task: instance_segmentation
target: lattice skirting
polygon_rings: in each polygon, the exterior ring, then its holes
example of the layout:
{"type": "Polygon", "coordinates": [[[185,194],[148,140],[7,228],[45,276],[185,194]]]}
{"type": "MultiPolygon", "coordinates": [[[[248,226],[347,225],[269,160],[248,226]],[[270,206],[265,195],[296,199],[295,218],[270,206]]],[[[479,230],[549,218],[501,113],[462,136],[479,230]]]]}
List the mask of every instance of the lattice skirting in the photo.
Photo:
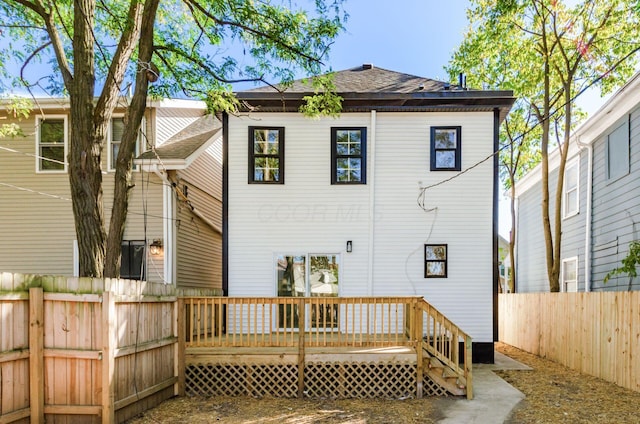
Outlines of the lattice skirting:
{"type": "Polygon", "coordinates": [[[193,365],[187,366],[185,372],[186,394],[192,396],[215,396],[219,395],[228,396],[240,396],[244,395],[258,397],[268,396],[289,398],[297,397],[298,365],[244,365],[220,364],[218,365],[193,365]]]}
{"type": "Polygon", "coordinates": [[[338,398],[390,398],[394,399],[416,397],[416,368],[415,364],[368,362],[313,362],[306,364],[304,376],[305,390],[305,396],[313,398],[323,397],[338,398]]]}
{"type": "MultiPolygon", "coordinates": [[[[415,398],[417,394],[416,367],[414,363],[352,362],[310,362],[305,364],[304,375],[304,396],[308,398],[377,398],[394,399],[415,398]]],[[[253,365],[217,364],[215,365],[189,365],[186,369],[186,393],[190,396],[246,396],[261,397],[266,396],[290,398],[297,397],[298,383],[298,365],[269,364],[253,365]]],[[[425,375],[423,379],[423,396],[447,396],[446,389],[425,375]]]]}

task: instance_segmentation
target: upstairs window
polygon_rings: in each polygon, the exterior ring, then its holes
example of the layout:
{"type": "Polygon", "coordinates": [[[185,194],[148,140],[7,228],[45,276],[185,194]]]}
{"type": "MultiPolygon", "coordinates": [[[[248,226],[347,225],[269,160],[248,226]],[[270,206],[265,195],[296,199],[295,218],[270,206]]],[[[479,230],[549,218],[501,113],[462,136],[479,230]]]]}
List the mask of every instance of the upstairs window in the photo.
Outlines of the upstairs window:
{"type": "Polygon", "coordinates": [[[563,190],[563,217],[566,218],[575,215],[579,212],[579,160],[574,160],[568,164],[565,170],[563,190]]]}
{"type": "Polygon", "coordinates": [[[439,127],[431,127],[430,158],[430,171],[461,171],[461,126],[439,127]]]}
{"type": "MultiPolygon", "coordinates": [[[[111,121],[109,129],[108,142],[109,142],[108,159],[108,171],[115,171],[117,158],[122,140],[124,129],[124,117],[114,117],[111,121]]],[[[139,155],[140,149],[140,137],[138,137],[136,141],[136,146],[133,155],[135,157],[139,155]]],[[[137,165],[133,164],[132,167],[133,170],[137,170],[137,165]]],[[[144,119],[140,125],[144,127],[144,119]]]]}
{"type": "Polygon", "coordinates": [[[37,154],[37,172],[66,172],[66,166],[65,159],[67,155],[67,138],[68,140],[67,130],[66,117],[52,117],[42,118],[38,117],[36,124],[38,129],[36,139],[37,146],[36,150],[37,154]]]}
{"type": "Polygon", "coordinates": [[[332,167],[331,184],[366,184],[366,128],[362,127],[356,128],[340,128],[332,127],[331,131],[332,153],[332,167]]]}
{"type": "Polygon", "coordinates": [[[248,177],[249,183],[261,183],[284,184],[284,127],[249,127],[249,173],[248,177]]]}
{"type": "Polygon", "coordinates": [[[630,158],[629,139],[629,132],[628,121],[627,120],[607,135],[606,146],[606,175],[608,180],[615,180],[629,173],[630,158]]]}

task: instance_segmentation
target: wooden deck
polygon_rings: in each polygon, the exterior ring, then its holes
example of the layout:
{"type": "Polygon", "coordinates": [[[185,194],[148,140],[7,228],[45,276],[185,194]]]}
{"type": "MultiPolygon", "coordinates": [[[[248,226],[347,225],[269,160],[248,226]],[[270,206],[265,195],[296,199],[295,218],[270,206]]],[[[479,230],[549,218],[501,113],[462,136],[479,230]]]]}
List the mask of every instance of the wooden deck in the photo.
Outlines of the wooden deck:
{"type": "Polygon", "coordinates": [[[332,298],[327,297],[305,298],[256,298],[200,297],[180,299],[185,319],[180,325],[184,332],[184,364],[186,371],[184,389],[188,394],[207,395],[241,395],[287,397],[324,397],[399,398],[450,394],[472,396],[471,338],[421,298],[414,297],[332,298]]]}

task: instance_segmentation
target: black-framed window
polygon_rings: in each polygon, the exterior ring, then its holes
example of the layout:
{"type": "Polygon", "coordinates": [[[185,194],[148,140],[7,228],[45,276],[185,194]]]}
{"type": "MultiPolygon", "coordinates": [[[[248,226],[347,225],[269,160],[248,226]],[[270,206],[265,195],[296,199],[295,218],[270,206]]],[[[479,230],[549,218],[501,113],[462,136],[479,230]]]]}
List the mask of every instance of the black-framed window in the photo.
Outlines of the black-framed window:
{"type": "Polygon", "coordinates": [[[120,277],[124,279],[140,280],[144,280],[146,274],[145,241],[123,241],[121,245],[121,258],[120,277]]]}
{"type": "Polygon", "coordinates": [[[430,171],[461,171],[461,126],[435,126],[431,127],[430,156],[430,171]]]}
{"type": "Polygon", "coordinates": [[[332,159],[331,184],[366,184],[366,127],[331,127],[332,159]]]}
{"type": "Polygon", "coordinates": [[[425,260],[424,275],[425,278],[447,278],[447,261],[448,248],[447,244],[424,244],[424,256],[425,260]]]}
{"type": "Polygon", "coordinates": [[[249,127],[249,173],[248,178],[250,183],[284,184],[284,127],[252,127],[249,127]]]}
{"type": "Polygon", "coordinates": [[[628,120],[627,119],[607,135],[606,144],[606,172],[607,180],[615,180],[629,173],[630,163],[630,141],[628,120]]]}

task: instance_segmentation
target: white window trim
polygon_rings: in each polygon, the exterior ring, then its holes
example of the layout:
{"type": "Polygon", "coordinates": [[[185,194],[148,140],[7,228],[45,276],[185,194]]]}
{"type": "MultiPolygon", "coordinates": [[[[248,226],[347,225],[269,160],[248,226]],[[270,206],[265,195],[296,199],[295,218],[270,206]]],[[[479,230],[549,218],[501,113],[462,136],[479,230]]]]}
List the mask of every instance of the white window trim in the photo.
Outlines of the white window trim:
{"type": "MultiPolygon", "coordinates": [[[[112,123],[113,119],[117,119],[124,118],[124,114],[113,114],[109,123],[107,133],[107,158],[106,171],[110,173],[115,173],[115,164],[114,162],[116,158],[112,158],[112,123]]],[[[141,149],[142,135],[144,133],[146,122],[144,117],[143,117],[140,124],[140,128],[138,132],[138,136],[136,142],[136,147],[134,153],[134,159],[141,153],[141,149]]],[[[138,171],[140,167],[134,163],[132,165],[132,171],[138,171]]]]}
{"type": "Polygon", "coordinates": [[[561,270],[561,277],[560,282],[561,280],[561,292],[567,292],[566,288],[565,271],[565,264],[569,262],[575,262],[575,272],[576,278],[575,282],[576,286],[576,291],[574,292],[578,292],[578,257],[576,256],[572,256],[574,257],[570,257],[562,259],[561,270]]]}
{"type": "Polygon", "coordinates": [[[68,164],[67,160],[69,143],[68,115],[47,115],[45,116],[36,116],[36,133],[35,158],[36,156],[35,169],[35,173],[49,174],[53,173],[55,174],[68,173],[68,164]],[[47,119],[54,120],[62,119],[64,122],[64,168],[61,170],[44,170],[40,169],[40,162],[43,157],[41,156],[40,143],[40,135],[41,137],[40,125],[42,121],[46,121],[47,119]]]}
{"type": "Polygon", "coordinates": [[[575,158],[567,163],[565,170],[563,189],[562,204],[563,220],[579,214],[580,206],[580,165],[579,158],[575,158]],[[569,192],[566,182],[567,182],[567,174],[570,169],[575,166],[576,178],[576,185],[575,189],[576,193],[576,205],[575,210],[567,211],[567,203],[566,199],[569,192]]]}

